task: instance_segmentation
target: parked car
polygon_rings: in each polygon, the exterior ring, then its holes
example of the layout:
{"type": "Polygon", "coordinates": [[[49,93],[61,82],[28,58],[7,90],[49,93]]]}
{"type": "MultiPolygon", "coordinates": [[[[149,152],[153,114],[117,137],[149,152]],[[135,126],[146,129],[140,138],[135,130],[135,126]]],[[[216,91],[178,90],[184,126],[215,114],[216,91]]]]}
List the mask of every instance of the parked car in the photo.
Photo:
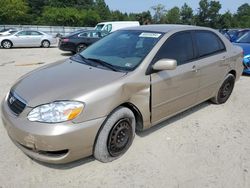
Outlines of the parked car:
{"type": "Polygon", "coordinates": [[[103,37],[109,34],[109,33],[105,31],[87,30],[81,30],[72,33],[64,37],[61,37],[59,40],[59,49],[63,50],[64,51],[70,51],[73,53],[79,53],[90,45],[97,41],[103,37]]]}
{"type": "Polygon", "coordinates": [[[244,35],[237,40],[236,40],[234,44],[238,46],[242,47],[244,56],[243,62],[244,68],[243,73],[246,74],[250,74],[250,31],[246,33],[244,34],[246,35],[244,35]]]}
{"type": "Polygon", "coordinates": [[[243,69],[242,60],[242,48],[233,45],[217,31],[208,28],[180,25],[146,25],[117,31],[105,37],[69,59],[51,64],[36,70],[19,79],[11,89],[2,103],[2,119],[10,137],[23,152],[35,159],[51,163],[64,163],[79,159],[93,154],[95,158],[103,162],[109,162],[122,156],[131,146],[136,131],[145,130],[179,113],[204,101],[211,99],[214,103],[221,104],[226,102],[232,93],[235,82],[240,78],[243,69]]]}
{"type": "Polygon", "coordinates": [[[9,29],[4,29],[0,30],[0,36],[9,35],[13,33],[17,32],[17,30],[13,28],[7,28],[9,29]]]}
{"type": "Polygon", "coordinates": [[[23,31],[18,31],[6,36],[0,36],[0,43],[3,48],[7,48],[18,47],[42,47],[46,48],[51,47],[49,46],[57,43],[57,39],[54,37],[46,33],[39,31],[25,30],[21,30],[23,31]]]}
{"type": "Polygon", "coordinates": [[[230,37],[230,41],[233,42],[234,42],[246,33],[250,31],[250,29],[231,29],[233,30],[229,30],[228,33],[230,37]]]}
{"type": "Polygon", "coordinates": [[[110,33],[116,31],[116,30],[128,27],[140,26],[140,23],[137,21],[115,21],[111,22],[103,22],[99,23],[95,26],[95,30],[102,31],[106,31],[110,33]]]}

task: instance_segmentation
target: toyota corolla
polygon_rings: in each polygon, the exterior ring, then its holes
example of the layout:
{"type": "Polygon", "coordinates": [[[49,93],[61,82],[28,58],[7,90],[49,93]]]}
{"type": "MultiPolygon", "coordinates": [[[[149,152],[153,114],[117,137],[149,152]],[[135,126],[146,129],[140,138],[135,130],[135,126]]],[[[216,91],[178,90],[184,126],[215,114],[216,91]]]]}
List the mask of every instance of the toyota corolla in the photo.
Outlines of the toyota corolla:
{"type": "Polygon", "coordinates": [[[67,60],[54,63],[38,69],[20,78],[11,89],[2,103],[2,119],[10,137],[17,146],[25,153],[31,157],[41,161],[52,163],[65,163],[92,155],[101,162],[109,162],[122,156],[131,146],[136,130],[141,131],[149,128],[173,116],[206,100],[211,100],[215,103],[220,104],[225,103],[231,95],[235,83],[239,78],[243,71],[242,58],[242,49],[233,45],[217,31],[208,28],[180,25],[150,25],[123,29],[115,32],[102,39],[85,50],[67,60]]]}

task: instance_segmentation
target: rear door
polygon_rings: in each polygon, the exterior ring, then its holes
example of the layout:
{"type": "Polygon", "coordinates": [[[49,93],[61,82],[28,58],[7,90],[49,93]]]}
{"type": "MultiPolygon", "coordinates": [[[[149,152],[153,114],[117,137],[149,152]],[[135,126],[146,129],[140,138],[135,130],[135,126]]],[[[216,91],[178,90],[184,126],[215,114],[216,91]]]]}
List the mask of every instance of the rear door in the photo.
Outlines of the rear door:
{"type": "Polygon", "coordinates": [[[39,32],[35,31],[27,31],[29,38],[29,44],[32,46],[41,46],[41,40],[43,35],[39,32]]]}
{"type": "Polygon", "coordinates": [[[198,54],[197,67],[200,73],[200,85],[197,100],[201,102],[212,97],[215,93],[220,85],[222,80],[223,80],[227,70],[228,62],[229,57],[227,55],[226,48],[223,42],[216,34],[210,31],[204,31],[200,30],[202,31],[197,31],[193,32],[198,54]]]}
{"type": "Polygon", "coordinates": [[[194,45],[192,37],[191,32],[187,31],[188,32],[180,32],[170,36],[160,49],[157,54],[152,63],[154,63],[161,59],[167,58],[168,59],[173,59],[177,60],[177,66],[176,70],[170,70],[157,72],[151,74],[151,107],[152,116],[151,118],[152,124],[156,124],[170,116],[175,114],[193,105],[197,102],[197,98],[199,83],[199,73],[196,69],[195,53],[194,49],[194,45]]]}

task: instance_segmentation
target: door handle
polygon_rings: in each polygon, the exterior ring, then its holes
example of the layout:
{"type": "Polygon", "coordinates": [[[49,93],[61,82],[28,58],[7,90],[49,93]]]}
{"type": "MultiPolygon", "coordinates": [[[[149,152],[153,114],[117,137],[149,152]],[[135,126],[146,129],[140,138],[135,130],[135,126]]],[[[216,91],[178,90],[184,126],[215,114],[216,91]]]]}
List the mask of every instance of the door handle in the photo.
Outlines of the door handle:
{"type": "Polygon", "coordinates": [[[197,73],[200,69],[196,67],[198,66],[194,65],[192,68],[192,72],[193,72],[197,73]]]}

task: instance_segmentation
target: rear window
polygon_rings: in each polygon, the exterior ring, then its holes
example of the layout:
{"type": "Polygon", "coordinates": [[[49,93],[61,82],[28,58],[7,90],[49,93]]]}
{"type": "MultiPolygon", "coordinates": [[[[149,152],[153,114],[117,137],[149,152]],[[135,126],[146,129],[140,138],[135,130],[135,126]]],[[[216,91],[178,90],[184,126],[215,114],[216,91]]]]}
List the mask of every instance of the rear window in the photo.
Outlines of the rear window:
{"type": "Polygon", "coordinates": [[[250,43],[250,32],[248,32],[246,33],[235,42],[239,43],[250,43]]]}
{"type": "Polygon", "coordinates": [[[195,34],[196,42],[200,58],[205,56],[210,55],[224,51],[225,51],[225,46],[224,44],[217,35],[211,32],[207,31],[196,31],[195,34]]]}

